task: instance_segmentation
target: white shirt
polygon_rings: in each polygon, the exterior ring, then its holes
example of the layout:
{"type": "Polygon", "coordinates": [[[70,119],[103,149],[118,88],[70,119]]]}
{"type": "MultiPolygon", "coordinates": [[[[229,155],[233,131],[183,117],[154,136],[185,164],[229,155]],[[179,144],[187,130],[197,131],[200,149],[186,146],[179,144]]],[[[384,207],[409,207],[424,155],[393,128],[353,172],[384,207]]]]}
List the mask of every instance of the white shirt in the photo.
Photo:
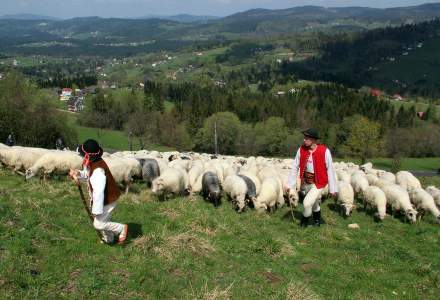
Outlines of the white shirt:
{"type": "MultiPolygon", "coordinates": [[[[327,171],[328,179],[329,193],[338,193],[338,188],[333,167],[332,157],[329,149],[327,147],[325,154],[325,160],[327,171]]],[[[296,179],[298,175],[300,164],[300,149],[298,149],[297,153],[293,162],[292,171],[289,177],[288,182],[288,187],[293,190],[297,189],[296,188],[296,179]]],[[[311,167],[313,174],[313,159],[311,154],[309,158],[311,161],[311,167]]],[[[310,167],[309,162],[306,166],[306,171],[310,172],[310,167]]]]}
{"type": "MultiPolygon", "coordinates": [[[[106,183],[106,178],[104,169],[100,168],[96,168],[90,177],[90,184],[93,190],[93,192],[90,196],[92,200],[92,214],[99,215],[103,213],[104,201],[104,194],[106,183]]],[[[79,178],[84,180],[88,179],[89,170],[85,168],[80,172],[79,178]]]]}

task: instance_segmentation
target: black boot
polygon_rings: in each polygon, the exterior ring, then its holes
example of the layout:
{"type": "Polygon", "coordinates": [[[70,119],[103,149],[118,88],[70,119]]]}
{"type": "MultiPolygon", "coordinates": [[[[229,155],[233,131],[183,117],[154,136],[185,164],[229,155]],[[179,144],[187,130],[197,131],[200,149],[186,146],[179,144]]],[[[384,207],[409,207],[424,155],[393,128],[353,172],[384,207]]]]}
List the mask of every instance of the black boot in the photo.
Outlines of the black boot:
{"type": "Polygon", "coordinates": [[[308,217],[302,216],[300,224],[301,227],[306,227],[308,226],[310,217],[308,217]]]}
{"type": "Polygon", "coordinates": [[[321,211],[317,211],[319,212],[313,212],[313,214],[314,226],[315,226],[319,227],[321,224],[321,211]]]}

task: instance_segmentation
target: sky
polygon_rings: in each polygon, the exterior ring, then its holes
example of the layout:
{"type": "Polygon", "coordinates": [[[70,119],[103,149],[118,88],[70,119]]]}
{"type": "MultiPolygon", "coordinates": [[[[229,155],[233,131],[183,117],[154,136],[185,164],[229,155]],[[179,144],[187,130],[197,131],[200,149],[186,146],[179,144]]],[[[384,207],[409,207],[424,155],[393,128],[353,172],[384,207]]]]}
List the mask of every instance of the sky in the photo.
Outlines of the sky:
{"type": "Polygon", "coordinates": [[[379,8],[417,5],[429,2],[440,2],[440,1],[422,0],[372,0],[368,1],[362,0],[248,0],[0,0],[0,15],[29,13],[31,14],[51,16],[66,19],[66,18],[92,16],[109,17],[140,17],[150,15],[167,15],[186,14],[201,15],[224,16],[251,9],[256,8],[279,9],[305,5],[313,5],[329,7],[342,6],[352,6],[375,7],[379,8]]]}

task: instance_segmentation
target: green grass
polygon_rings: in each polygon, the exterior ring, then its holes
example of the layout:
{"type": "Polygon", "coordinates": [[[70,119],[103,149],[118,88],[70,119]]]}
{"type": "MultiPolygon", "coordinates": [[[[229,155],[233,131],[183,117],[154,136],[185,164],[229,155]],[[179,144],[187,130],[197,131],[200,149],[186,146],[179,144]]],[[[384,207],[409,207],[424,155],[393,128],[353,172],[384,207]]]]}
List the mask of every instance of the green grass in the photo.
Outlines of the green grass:
{"type": "MultiPolygon", "coordinates": [[[[432,158],[402,158],[402,165],[401,170],[423,171],[437,171],[440,167],[440,157],[434,157],[432,158]]],[[[392,158],[374,158],[366,160],[373,163],[373,167],[380,169],[391,170],[392,162],[392,158]]],[[[349,158],[339,159],[339,158],[335,161],[346,161],[346,162],[350,161],[359,164],[361,163],[360,159],[353,158],[349,158]]]]}
{"type": "Polygon", "coordinates": [[[197,197],[194,202],[180,197],[160,203],[138,184],[134,188],[135,192],[121,198],[113,216],[114,221],[130,223],[129,242],[124,246],[106,246],[99,243],[83,208],[76,189],[71,183],[61,180],[45,183],[37,180],[26,182],[8,171],[0,170],[0,287],[3,299],[42,298],[154,299],[391,299],[437,299],[440,291],[440,253],[437,248],[440,235],[439,227],[430,215],[414,226],[390,217],[382,223],[375,223],[372,217],[361,210],[355,212],[351,218],[346,220],[333,211],[329,200],[323,204],[323,215],[327,224],[319,228],[299,229],[297,220],[293,225],[288,207],[281,209],[271,215],[259,215],[250,209],[239,216],[225,200],[217,210],[197,197]],[[346,228],[349,223],[359,223],[359,231],[346,228]]]}

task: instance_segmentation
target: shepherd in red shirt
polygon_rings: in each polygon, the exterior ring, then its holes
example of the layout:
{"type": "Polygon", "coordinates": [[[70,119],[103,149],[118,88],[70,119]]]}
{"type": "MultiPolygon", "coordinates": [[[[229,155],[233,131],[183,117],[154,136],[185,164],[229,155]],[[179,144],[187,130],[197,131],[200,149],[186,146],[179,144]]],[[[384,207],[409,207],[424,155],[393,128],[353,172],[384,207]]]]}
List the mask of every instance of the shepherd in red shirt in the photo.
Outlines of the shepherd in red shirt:
{"type": "Polygon", "coordinates": [[[301,226],[306,227],[313,213],[314,226],[320,226],[321,222],[321,215],[320,204],[323,191],[327,186],[330,194],[335,198],[337,198],[338,188],[333,167],[332,157],[328,148],[323,144],[318,144],[319,134],[314,128],[301,132],[305,135],[303,144],[298,150],[294,160],[291,174],[289,178],[288,185],[284,188],[287,190],[293,190],[297,189],[297,179],[299,176],[300,184],[299,190],[304,193],[305,197],[303,203],[304,209],[301,221],[301,226]]]}

